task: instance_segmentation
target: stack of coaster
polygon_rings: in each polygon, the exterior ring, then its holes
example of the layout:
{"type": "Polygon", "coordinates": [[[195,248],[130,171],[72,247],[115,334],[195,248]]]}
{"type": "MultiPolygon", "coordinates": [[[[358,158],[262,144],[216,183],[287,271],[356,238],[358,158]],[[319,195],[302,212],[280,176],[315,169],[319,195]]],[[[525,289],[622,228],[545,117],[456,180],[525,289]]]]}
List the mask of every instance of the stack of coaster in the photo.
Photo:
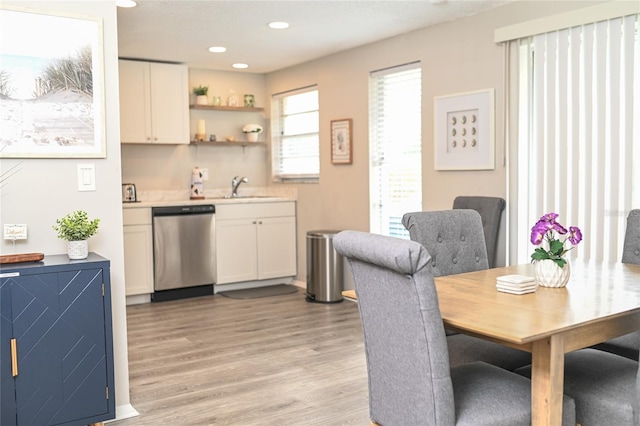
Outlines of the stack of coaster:
{"type": "Polygon", "coordinates": [[[519,295],[534,292],[536,291],[536,283],[534,277],[519,275],[506,275],[497,277],[497,281],[496,286],[497,290],[502,292],[519,295]]]}

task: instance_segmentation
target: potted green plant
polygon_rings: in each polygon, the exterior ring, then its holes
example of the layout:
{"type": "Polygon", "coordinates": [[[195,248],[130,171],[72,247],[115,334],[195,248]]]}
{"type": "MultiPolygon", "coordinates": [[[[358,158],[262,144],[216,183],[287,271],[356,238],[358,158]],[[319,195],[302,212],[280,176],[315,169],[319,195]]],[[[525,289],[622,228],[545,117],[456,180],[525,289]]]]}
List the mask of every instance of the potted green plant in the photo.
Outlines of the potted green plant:
{"type": "Polygon", "coordinates": [[[193,92],[196,96],[196,105],[208,105],[207,95],[208,93],[208,86],[204,86],[200,85],[200,86],[193,88],[193,92]]]}
{"type": "Polygon", "coordinates": [[[262,126],[261,126],[257,124],[246,124],[242,129],[242,131],[246,136],[248,142],[257,142],[258,138],[258,136],[263,130],[262,126]]]}
{"type": "Polygon", "coordinates": [[[63,217],[56,220],[55,224],[52,228],[58,232],[58,238],[68,241],[68,254],[70,259],[85,259],[88,255],[88,239],[97,233],[99,225],[100,219],[89,220],[86,211],[78,210],[63,217]]]}

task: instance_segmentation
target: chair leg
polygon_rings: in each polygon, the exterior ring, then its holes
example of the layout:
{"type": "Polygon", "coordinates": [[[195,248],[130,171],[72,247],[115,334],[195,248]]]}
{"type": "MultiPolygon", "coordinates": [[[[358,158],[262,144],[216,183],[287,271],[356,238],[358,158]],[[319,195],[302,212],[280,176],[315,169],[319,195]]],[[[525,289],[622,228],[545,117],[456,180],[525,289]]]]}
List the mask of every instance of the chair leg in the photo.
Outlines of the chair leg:
{"type": "Polygon", "coordinates": [[[370,426],[382,426],[372,421],[370,421],[370,426]]]}

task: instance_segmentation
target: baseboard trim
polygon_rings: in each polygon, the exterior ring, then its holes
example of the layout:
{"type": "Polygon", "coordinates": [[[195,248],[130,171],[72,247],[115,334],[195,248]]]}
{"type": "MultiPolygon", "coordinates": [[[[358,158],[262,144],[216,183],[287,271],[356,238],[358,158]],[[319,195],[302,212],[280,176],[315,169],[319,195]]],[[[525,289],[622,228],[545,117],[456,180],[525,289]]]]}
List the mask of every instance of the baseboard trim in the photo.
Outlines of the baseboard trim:
{"type": "Polygon", "coordinates": [[[106,421],[103,423],[108,423],[112,422],[126,419],[136,417],[140,415],[138,411],[130,404],[121,405],[116,407],[116,418],[112,420],[106,421]]]}

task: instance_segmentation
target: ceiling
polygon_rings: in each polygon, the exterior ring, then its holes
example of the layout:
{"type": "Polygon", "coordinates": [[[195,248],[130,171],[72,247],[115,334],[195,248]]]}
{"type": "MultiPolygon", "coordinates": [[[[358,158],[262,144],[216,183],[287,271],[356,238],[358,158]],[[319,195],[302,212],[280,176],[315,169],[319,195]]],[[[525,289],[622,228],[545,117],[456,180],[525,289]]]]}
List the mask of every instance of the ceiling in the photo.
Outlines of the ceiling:
{"type": "Polygon", "coordinates": [[[515,0],[407,0],[353,0],[349,1],[331,0],[246,1],[194,0],[137,0],[139,6],[132,8],[117,8],[119,57],[183,63],[193,68],[258,73],[267,73],[425,27],[471,15],[509,3],[515,0]],[[284,30],[272,30],[266,25],[273,21],[287,21],[291,26],[284,30]],[[228,52],[215,54],[207,51],[210,46],[225,46],[228,52]],[[249,69],[235,70],[230,65],[238,62],[249,64],[249,69]]]}

